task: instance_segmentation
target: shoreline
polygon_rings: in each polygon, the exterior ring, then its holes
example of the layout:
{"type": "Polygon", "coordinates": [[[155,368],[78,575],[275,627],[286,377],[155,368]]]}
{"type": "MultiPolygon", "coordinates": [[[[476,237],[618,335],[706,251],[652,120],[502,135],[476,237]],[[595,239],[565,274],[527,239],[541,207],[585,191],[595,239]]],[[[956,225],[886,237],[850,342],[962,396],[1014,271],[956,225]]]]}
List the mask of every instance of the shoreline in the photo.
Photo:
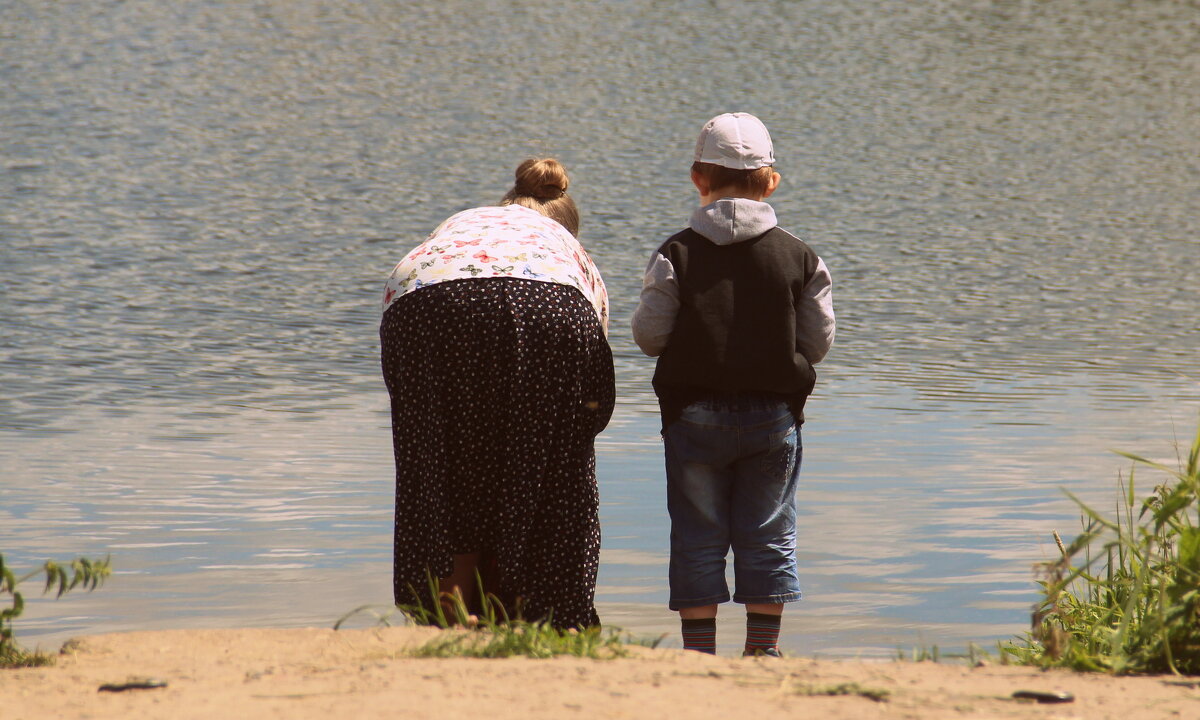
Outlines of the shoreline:
{"type": "Polygon", "coordinates": [[[6,720],[236,717],[314,720],[340,715],[362,718],[470,717],[482,714],[495,719],[584,717],[649,718],[688,715],[699,718],[764,717],[784,711],[792,717],[849,718],[1109,718],[1124,720],[1200,716],[1200,678],[1112,676],[996,665],[939,664],[930,662],[744,658],[629,646],[629,657],[603,661],[563,657],[548,660],[512,659],[412,658],[405,653],[443,632],[429,628],[395,627],[341,630],[323,628],[136,631],[85,636],[67,642],[54,667],[0,670],[0,691],[6,720]],[[1071,693],[1071,703],[1043,704],[1014,699],[1013,692],[1071,693]],[[110,692],[99,688],[141,680],[166,686],[110,692]]]}

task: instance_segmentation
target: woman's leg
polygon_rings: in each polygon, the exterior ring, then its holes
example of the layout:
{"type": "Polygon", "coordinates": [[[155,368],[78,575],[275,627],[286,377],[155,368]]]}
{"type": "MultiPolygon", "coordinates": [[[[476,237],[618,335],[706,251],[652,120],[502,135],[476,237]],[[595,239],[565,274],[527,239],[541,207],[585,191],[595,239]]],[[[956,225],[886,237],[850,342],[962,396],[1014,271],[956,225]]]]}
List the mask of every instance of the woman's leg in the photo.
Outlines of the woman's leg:
{"type": "Polygon", "coordinates": [[[509,288],[520,345],[513,355],[505,406],[511,410],[507,423],[511,430],[504,447],[511,468],[504,478],[511,500],[510,513],[517,519],[507,556],[501,557],[507,581],[521,600],[521,610],[527,619],[548,619],[557,628],[581,628],[599,624],[593,601],[600,547],[599,500],[595,469],[594,440],[613,412],[615,389],[611,352],[594,310],[576,289],[551,283],[513,281],[509,288]]]}
{"type": "Polygon", "coordinates": [[[469,609],[473,607],[477,593],[479,563],[480,553],[457,554],[453,556],[453,572],[448,576],[439,578],[439,591],[443,594],[440,599],[444,612],[449,620],[455,618],[455,598],[460,602],[462,606],[469,609]]]}
{"type": "Polygon", "coordinates": [[[436,609],[440,592],[457,589],[470,602],[476,594],[477,551],[483,549],[478,532],[482,525],[475,510],[481,503],[475,501],[488,490],[479,483],[475,471],[479,463],[467,450],[477,445],[478,427],[487,427],[488,419],[464,409],[462,379],[473,376],[458,361],[475,341],[470,323],[477,298],[474,286],[444,283],[412,293],[395,302],[385,313],[380,328],[383,376],[390,396],[396,475],[395,529],[393,579],[395,602],[399,605],[436,609]]]}

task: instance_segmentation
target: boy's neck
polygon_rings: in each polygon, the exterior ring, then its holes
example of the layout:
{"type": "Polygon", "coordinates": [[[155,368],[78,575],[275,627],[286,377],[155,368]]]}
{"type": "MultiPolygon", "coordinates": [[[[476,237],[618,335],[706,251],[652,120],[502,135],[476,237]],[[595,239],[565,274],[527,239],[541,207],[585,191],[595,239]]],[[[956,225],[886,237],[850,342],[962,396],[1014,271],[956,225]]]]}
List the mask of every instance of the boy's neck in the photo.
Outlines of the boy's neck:
{"type": "Polygon", "coordinates": [[[724,199],[744,199],[761,202],[766,198],[762,195],[748,194],[730,194],[722,192],[717,192],[713,193],[700,195],[700,205],[705,206],[724,199]]]}
{"type": "Polygon", "coordinates": [[[721,187],[712,187],[705,176],[701,173],[693,169],[690,174],[691,181],[699,194],[702,207],[724,199],[744,199],[761,202],[767,199],[775,192],[781,181],[780,173],[772,171],[764,192],[751,189],[744,189],[735,184],[727,184],[721,187]]]}

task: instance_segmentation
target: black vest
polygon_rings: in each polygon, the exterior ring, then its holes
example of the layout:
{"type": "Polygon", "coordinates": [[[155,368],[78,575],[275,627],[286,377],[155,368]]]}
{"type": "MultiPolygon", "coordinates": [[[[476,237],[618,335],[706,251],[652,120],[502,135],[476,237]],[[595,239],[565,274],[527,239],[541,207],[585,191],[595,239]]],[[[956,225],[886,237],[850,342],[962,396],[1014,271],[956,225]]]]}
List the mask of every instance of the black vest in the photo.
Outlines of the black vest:
{"type": "Polygon", "coordinates": [[[693,230],[687,229],[669,238],[658,251],[673,265],[678,284],[681,304],[668,345],[658,360],[653,385],[660,402],[664,429],[678,417],[684,406],[702,398],[742,393],[776,396],[787,401],[798,422],[803,422],[803,406],[817,378],[810,362],[796,347],[796,306],[818,265],[818,256],[802,241],[777,226],[758,237],[726,245],[717,245],[693,230]]]}

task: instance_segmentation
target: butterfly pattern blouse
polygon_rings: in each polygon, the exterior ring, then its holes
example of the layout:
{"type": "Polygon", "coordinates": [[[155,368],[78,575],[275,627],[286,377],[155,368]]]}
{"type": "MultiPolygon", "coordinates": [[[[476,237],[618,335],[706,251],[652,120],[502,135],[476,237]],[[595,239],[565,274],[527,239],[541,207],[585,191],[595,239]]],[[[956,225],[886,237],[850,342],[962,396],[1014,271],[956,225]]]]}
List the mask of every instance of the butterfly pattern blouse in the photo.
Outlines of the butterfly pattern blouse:
{"type": "Polygon", "coordinates": [[[446,220],[396,265],[385,285],[382,307],[385,311],[397,299],[405,294],[436,283],[469,278],[511,277],[562,284],[578,288],[595,310],[607,334],[608,322],[608,297],[604,283],[594,263],[575,237],[560,224],[534,210],[517,205],[474,208],[460,212],[446,220]]]}

